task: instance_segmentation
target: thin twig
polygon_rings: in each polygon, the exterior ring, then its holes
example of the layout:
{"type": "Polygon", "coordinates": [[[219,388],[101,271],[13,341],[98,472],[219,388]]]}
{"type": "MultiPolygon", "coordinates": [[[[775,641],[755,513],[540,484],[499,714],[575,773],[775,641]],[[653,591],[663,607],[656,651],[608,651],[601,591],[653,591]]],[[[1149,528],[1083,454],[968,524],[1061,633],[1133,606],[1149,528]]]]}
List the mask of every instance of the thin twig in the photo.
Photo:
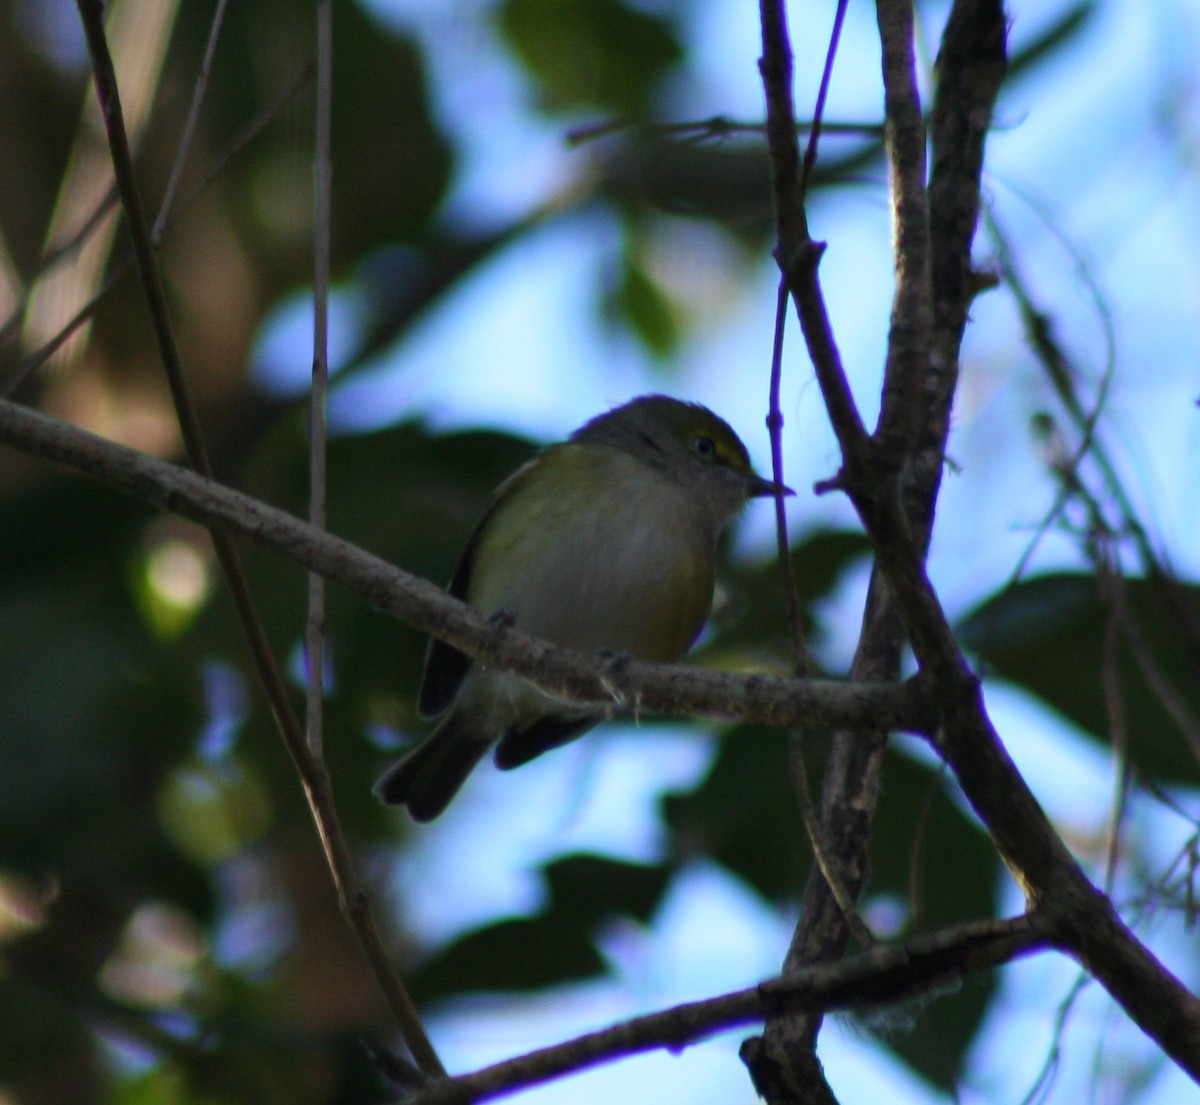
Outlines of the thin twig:
{"type": "Polygon", "coordinates": [[[825,833],[812,800],[806,760],[804,755],[802,731],[793,730],[789,735],[789,765],[793,774],[803,822],[812,847],[815,862],[850,932],[863,947],[869,947],[879,942],[858,913],[856,903],[825,841],[825,833]]]}
{"type": "MultiPolygon", "coordinates": [[[[702,139],[744,135],[762,136],[766,128],[765,123],[734,120],[722,115],[717,115],[702,120],[656,123],[640,123],[627,120],[613,120],[573,128],[567,132],[567,141],[573,145],[579,145],[617,133],[630,132],[651,137],[693,137],[702,139]]],[[[875,122],[823,121],[820,128],[827,133],[877,138],[883,135],[883,125],[875,122]]],[[[797,132],[812,131],[816,122],[800,120],[796,122],[797,132]]]]}
{"type": "Polygon", "coordinates": [[[849,0],[839,0],[827,50],[801,170],[799,189],[801,203],[805,203],[816,163],[819,138],[823,129],[827,129],[824,122],[824,112],[834,63],[837,53],[849,0]]]}
{"type": "MultiPolygon", "coordinates": [[[[317,78],[314,183],[314,262],[312,379],[309,414],[310,485],[309,522],[318,529],[326,528],[327,481],[326,477],[327,429],[328,349],[331,179],[332,23],[331,0],[319,0],[317,7],[317,78]]],[[[326,609],[324,579],[317,573],[308,573],[308,615],[306,631],[307,675],[307,728],[309,752],[318,759],[323,759],[323,719],[326,609]]]]}
{"type": "MultiPolygon", "coordinates": [[[[113,264],[98,291],[60,329],[56,335],[21,361],[14,373],[0,388],[0,398],[8,398],[70,338],[93,314],[101,301],[135,264],[135,256],[131,248],[113,264]]],[[[203,177],[179,205],[174,216],[163,221],[163,230],[169,228],[207,189],[210,184],[220,176],[230,162],[249,145],[267,125],[311,78],[311,67],[305,66],[299,70],[293,79],[274,101],[240,131],[203,177]]],[[[19,330],[27,308],[27,301],[23,301],[0,329],[0,346],[19,330]]],[[[100,225],[101,217],[108,209],[102,204],[88,222],[89,231],[100,225]]],[[[47,256],[40,261],[35,271],[37,276],[55,262],[53,257],[47,256]]],[[[115,185],[107,202],[116,202],[117,193],[115,185]]]]}
{"type": "MultiPolygon", "coordinates": [[[[324,766],[308,756],[302,730],[283,679],[254,606],[241,562],[231,538],[222,530],[212,530],[214,548],[234,601],[258,674],[285,744],[298,768],[335,882],[343,910],[420,1070],[433,1077],[445,1073],[428,1039],[409,995],[392,967],[371,914],[337,815],[324,766]]],[[[188,390],[154,250],[135,177],[121,109],[118,86],[105,36],[102,0],[77,0],[92,61],[96,91],[105,123],[114,170],[153,327],[188,455],[198,474],[211,479],[212,468],[188,390]]]]}
{"type": "MultiPolygon", "coordinates": [[[[804,621],[792,559],[785,500],[781,494],[774,497],[775,526],[777,550],[783,580],[794,673],[803,677],[810,669],[805,643],[804,621]]],[[[766,422],[771,449],[772,477],[776,484],[785,485],[782,437],[784,423],[781,404],[782,360],[787,313],[788,293],[786,280],[781,276],[778,288],[769,388],[769,411],[766,422]]]]}
{"type": "MultiPolygon", "coordinates": [[[[826,844],[824,832],[813,803],[805,755],[803,730],[793,729],[788,734],[789,764],[803,823],[812,848],[815,861],[850,929],[865,947],[874,942],[874,937],[857,913],[854,901],[826,844]]],[[[771,445],[773,478],[779,484],[785,483],[782,441],[783,420],[781,400],[783,350],[788,300],[788,281],[781,274],[776,303],[776,315],[770,372],[768,428],[771,445]]],[[[775,496],[777,549],[783,578],[795,675],[803,677],[809,670],[809,661],[804,642],[804,622],[790,549],[785,503],[782,496],[775,496]]],[[[825,103],[848,0],[840,0],[829,44],[801,171],[800,198],[803,204],[816,160],[825,103]]]]}
{"type": "Polygon", "coordinates": [[[219,0],[214,13],[206,46],[182,134],[162,201],[150,235],[152,243],[156,246],[160,244],[162,236],[169,222],[175,197],[192,143],[211,75],[216,49],[223,23],[228,0],[219,0]]]}

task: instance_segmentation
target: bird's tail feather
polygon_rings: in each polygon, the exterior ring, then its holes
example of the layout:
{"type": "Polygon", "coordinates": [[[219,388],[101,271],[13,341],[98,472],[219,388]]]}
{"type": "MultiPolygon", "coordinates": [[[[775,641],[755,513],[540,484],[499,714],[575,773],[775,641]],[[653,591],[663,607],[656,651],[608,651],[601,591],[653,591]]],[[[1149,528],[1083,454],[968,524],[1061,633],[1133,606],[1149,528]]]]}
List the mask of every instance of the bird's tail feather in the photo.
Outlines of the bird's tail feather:
{"type": "Polygon", "coordinates": [[[387,805],[406,805],[410,814],[416,821],[428,821],[438,816],[447,806],[486,751],[490,742],[472,735],[452,710],[433,733],[414,749],[393,763],[374,785],[373,793],[387,805]]]}

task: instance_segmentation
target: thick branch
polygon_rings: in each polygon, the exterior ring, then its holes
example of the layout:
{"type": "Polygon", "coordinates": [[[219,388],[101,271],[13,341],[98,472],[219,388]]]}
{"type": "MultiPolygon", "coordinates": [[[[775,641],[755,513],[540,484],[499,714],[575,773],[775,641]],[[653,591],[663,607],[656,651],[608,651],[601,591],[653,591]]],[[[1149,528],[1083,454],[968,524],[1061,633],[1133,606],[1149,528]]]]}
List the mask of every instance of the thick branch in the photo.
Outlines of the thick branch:
{"type": "Polygon", "coordinates": [[[776,258],[797,308],[808,350],[844,457],[859,457],[868,439],[843,368],[817,275],[817,266],[824,247],[810,238],[800,179],[800,159],[792,94],[793,59],[788,33],[784,0],[760,0],[763,52],[759,65],[766,93],[767,131],[777,225],[776,258]]]}
{"type": "MultiPolygon", "coordinates": [[[[807,347],[842,454],[842,480],[870,481],[875,451],[857,410],[830,326],[817,271],[821,248],[811,241],[803,207],[804,193],[797,179],[792,99],[792,66],[785,5],[777,0],[761,0],[763,55],[760,65],[765,95],[777,221],[777,257],[796,307],[807,347]]],[[[876,800],[887,726],[835,729],[822,794],[822,846],[836,866],[836,875],[847,893],[856,899],[866,873],[866,849],[876,800]]],[[[763,1035],[746,1041],[741,1052],[760,1094],[771,1103],[834,1101],[814,1052],[822,1011],[816,1010],[769,1020],[763,1035]]],[[[838,893],[833,893],[820,868],[815,864],[804,891],[801,915],[783,966],[788,975],[812,963],[836,958],[843,953],[850,928],[838,893]]],[[[852,681],[897,679],[904,635],[877,570],[872,577],[859,643],[851,671],[852,681]]]]}
{"type": "Polygon", "coordinates": [[[925,491],[927,502],[919,509],[925,519],[931,518],[942,474],[952,400],[957,385],[959,352],[970,305],[980,287],[971,265],[971,248],[977,224],[985,143],[998,93],[1006,71],[1006,22],[1002,0],[957,0],[944,31],[938,63],[938,81],[931,122],[932,170],[928,187],[933,323],[925,385],[926,418],[910,459],[915,480],[925,491]]]}
{"type": "Polygon", "coordinates": [[[676,1052],[719,1031],[787,1012],[866,1008],[902,1001],[930,990],[954,985],[969,972],[994,967],[1046,946],[1032,918],[1021,917],[1008,920],[974,923],[912,939],[906,943],[876,947],[865,953],[836,963],[817,965],[743,990],[649,1014],[443,1082],[433,1084],[413,1098],[410,1105],[459,1105],[480,1101],[633,1054],[663,1048],[676,1052]]]}
{"type": "Polygon", "coordinates": [[[253,541],[349,589],[397,619],[443,639],[469,654],[529,676],[549,689],[575,699],[604,704],[613,710],[652,710],[668,714],[735,717],[764,724],[814,727],[879,725],[911,731],[927,731],[924,722],[931,715],[920,684],[876,686],[705,671],[695,668],[640,663],[623,656],[591,657],[554,647],[493,621],[442,590],[292,516],[196,474],[103,439],[7,401],[0,401],[0,439],[29,453],[57,462],[150,504],[253,541]]]}
{"type": "Polygon", "coordinates": [[[889,168],[895,285],[884,379],[884,390],[877,436],[888,468],[898,471],[909,463],[914,438],[925,419],[922,397],[928,372],[929,338],[932,319],[929,228],[926,198],[926,136],[916,75],[912,0],[877,0],[877,19],[880,32],[885,101],[885,150],[889,168]]]}

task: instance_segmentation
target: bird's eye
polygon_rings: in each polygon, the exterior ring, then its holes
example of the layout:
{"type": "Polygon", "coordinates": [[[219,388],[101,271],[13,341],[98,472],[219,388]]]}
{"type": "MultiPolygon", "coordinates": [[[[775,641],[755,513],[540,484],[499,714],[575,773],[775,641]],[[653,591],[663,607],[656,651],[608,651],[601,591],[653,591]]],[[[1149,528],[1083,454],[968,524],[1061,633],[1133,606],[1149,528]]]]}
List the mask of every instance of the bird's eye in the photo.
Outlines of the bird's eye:
{"type": "Polygon", "coordinates": [[[692,446],[697,455],[703,459],[710,460],[715,458],[717,452],[715,443],[713,439],[705,435],[699,435],[693,439],[692,446]]]}

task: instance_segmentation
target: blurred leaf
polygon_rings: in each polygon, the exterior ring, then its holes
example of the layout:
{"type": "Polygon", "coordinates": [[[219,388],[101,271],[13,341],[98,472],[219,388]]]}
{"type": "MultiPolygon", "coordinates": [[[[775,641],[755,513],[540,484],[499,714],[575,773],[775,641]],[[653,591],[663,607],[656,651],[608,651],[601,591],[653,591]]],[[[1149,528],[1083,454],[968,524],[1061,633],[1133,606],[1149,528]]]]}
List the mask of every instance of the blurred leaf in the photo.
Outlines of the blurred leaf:
{"type": "Polygon", "coordinates": [[[599,923],[615,915],[629,916],[643,923],[648,922],[668,885],[671,869],[661,866],[650,866],[620,861],[599,855],[575,854],[555,860],[544,869],[553,909],[563,923],[593,929],[599,923]]]}
{"type": "Polygon", "coordinates": [[[414,40],[389,30],[356,4],[341,4],[337,9],[332,70],[342,78],[334,81],[332,130],[336,185],[333,190],[334,214],[333,238],[339,267],[356,261],[365,252],[376,247],[381,239],[419,240],[450,183],[453,164],[450,145],[437,128],[431,112],[423,55],[414,40]],[[370,74],[370,80],[356,79],[358,74],[370,74]]]}
{"type": "MultiPolygon", "coordinates": [[[[688,794],[668,794],[663,801],[664,815],[673,835],[675,852],[683,856],[702,854],[710,857],[741,877],[763,897],[778,902],[797,898],[810,862],[810,852],[789,777],[786,734],[781,730],[739,725],[722,734],[719,752],[704,783],[688,794]]],[[[813,755],[808,767],[811,778],[820,778],[821,742],[813,742],[813,755]]]]}
{"type": "Polygon", "coordinates": [[[677,350],[680,333],[675,307],[662,287],[627,252],[623,261],[621,279],[613,297],[613,307],[616,317],[626,320],[648,350],[656,357],[665,358],[677,350]]]}
{"type": "Polygon", "coordinates": [[[108,1100],[105,1094],[106,1077],[97,1036],[68,999],[69,994],[34,985],[6,963],[4,985],[0,987],[0,1062],[5,1095],[15,1102],[48,1105],[59,1102],[75,1105],[100,1105],[108,1100]]]}
{"type": "MultiPolygon", "coordinates": [[[[868,910],[872,899],[894,899],[909,914],[901,935],[995,916],[1005,869],[992,843],[977,822],[951,794],[952,782],[945,773],[892,748],[888,751],[870,845],[870,875],[866,896],[868,910]]],[[[882,1025],[869,1021],[879,1032],[882,1041],[936,1087],[952,1093],[962,1072],[969,1049],[995,996],[998,981],[995,973],[973,974],[960,988],[882,1015],[882,1025]]]]}
{"type": "Polygon", "coordinates": [[[1012,55],[1009,61],[1006,79],[1009,82],[1025,73],[1036,70],[1039,65],[1048,58],[1056,58],[1065,46],[1073,42],[1091,21],[1096,12],[1097,6],[1093,0],[1083,0],[1064,12],[1037,36],[1012,55]]]}
{"type": "Polygon", "coordinates": [[[181,853],[201,865],[211,866],[233,857],[265,835],[271,819],[270,803],[253,774],[231,764],[218,767],[195,765],[179,769],[166,780],[159,802],[160,816],[166,831],[181,853]]]}
{"type": "MultiPolygon", "coordinates": [[[[712,221],[757,255],[769,246],[775,223],[765,142],[760,138],[700,142],[670,139],[645,130],[635,130],[599,145],[594,155],[604,170],[599,190],[639,221],[654,212],[712,221]]],[[[822,140],[822,156],[811,182],[809,194],[872,171],[881,162],[881,141],[873,137],[843,140],[848,151],[840,155],[830,150],[833,145],[828,137],[822,140]]]]}
{"type": "MultiPolygon", "coordinates": [[[[890,749],[884,766],[882,794],[872,832],[866,901],[886,902],[907,919],[901,934],[994,915],[1004,867],[976,821],[947,793],[947,781],[938,771],[890,749]]],[[[784,732],[741,726],[726,733],[707,779],[691,794],[667,796],[664,808],[678,855],[701,853],[717,860],[765,897],[776,902],[798,901],[808,873],[812,853],[789,776],[787,740],[784,732]]],[[[971,979],[958,992],[864,1021],[881,1034],[881,1041],[937,1087],[952,1087],[994,995],[996,979],[989,975],[971,979]]],[[[822,777],[827,741],[815,735],[806,741],[807,772],[814,785],[822,777]]]]}
{"type": "Polygon", "coordinates": [[[1114,697],[1125,720],[1127,753],[1131,764],[1149,778],[1195,785],[1200,775],[1196,752],[1165,705],[1161,688],[1167,687],[1196,727],[1200,724],[1200,662],[1195,641],[1189,641],[1187,623],[1200,624],[1200,587],[1140,579],[1122,580],[1116,605],[1103,596],[1095,576],[1061,573],[1023,581],[982,604],[962,621],[958,630],[965,645],[979,655],[982,672],[1003,678],[1028,690],[1100,742],[1109,742],[1113,726],[1105,702],[1114,697]]]}
{"type": "Polygon", "coordinates": [[[546,866],[545,875],[550,895],[544,908],[537,917],[504,920],[467,934],[438,952],[415,972],[414,984],[420,993],[431,997],[463,992],[494,991],[526,991],[601,976],[606,966],[595,945],[596,931],[610,918],[625,915],[646,923],[658,904],[670,878],[671,868],[633,864],[595,855],[579,854],[559,858],[546,866]]]}
{"type": "Polygon", "coordinates": [[[586,106],[607,109],[623,116],[645,117],[654,91],[664,72],[682,58],[682,48],[667,21],[613,0],[505,0],[498,13],[501,28],[514,50],[539,83],[548,105],[556,109],[586,106]]]}
{"type": "MultiPolygon", "coordinates": [[[[699,654],[719,656],[737,648],[788,659],[791,654],[781,568],[777,561],[771,559],[746,567],[735,565],[726,579],[728,604],[714,614],[714,635],[699,654]]],[[[792,549],[791,563],[801,604],[807,614],[814,604],[831,594],[847,571],[870,553],[870,542],[859,531],[815,531],[792,549]]],[[[809,615],[805,621],[810,634],[816,628],[809,615]]]]}
{"type": "Polygon", "coordinates": [[[905,901],[911,913],[905,931],[924,932],[946,925],[994,915],[1005,868],[988,836],[957,794],[951,778],[944,771],[916,760],[891,746],[885,760],[883,784],[872,833],[870,894],[893,895],[905,901]]]}
{"type": "Polygon", "coordinates": [[[551,913],[535,917],[501,921],[460,938],[428,960],[411,976],[414,992],[421,998],[441,997],[457,993],[498,991],[523,992],[600,976],[606,967],[589,933],[574,926],[566,926],[551,913]]]}
{"type": "Polygon", "coordinates": [[[153,800],[156,781],[174,759],[189,751],[200,722],[198,675],[179,655],[161,647],[139,619],[127,585],[126,565],[140,537],[145,514],[82,482],[56,481],[43,489],[0,505],[4,565],[18,567],[16,575],[0,571],[0,701],[0,862],[31,872],[122,869],[166,884],[194,899],[195,885],[156,829],[153,800]]]}

